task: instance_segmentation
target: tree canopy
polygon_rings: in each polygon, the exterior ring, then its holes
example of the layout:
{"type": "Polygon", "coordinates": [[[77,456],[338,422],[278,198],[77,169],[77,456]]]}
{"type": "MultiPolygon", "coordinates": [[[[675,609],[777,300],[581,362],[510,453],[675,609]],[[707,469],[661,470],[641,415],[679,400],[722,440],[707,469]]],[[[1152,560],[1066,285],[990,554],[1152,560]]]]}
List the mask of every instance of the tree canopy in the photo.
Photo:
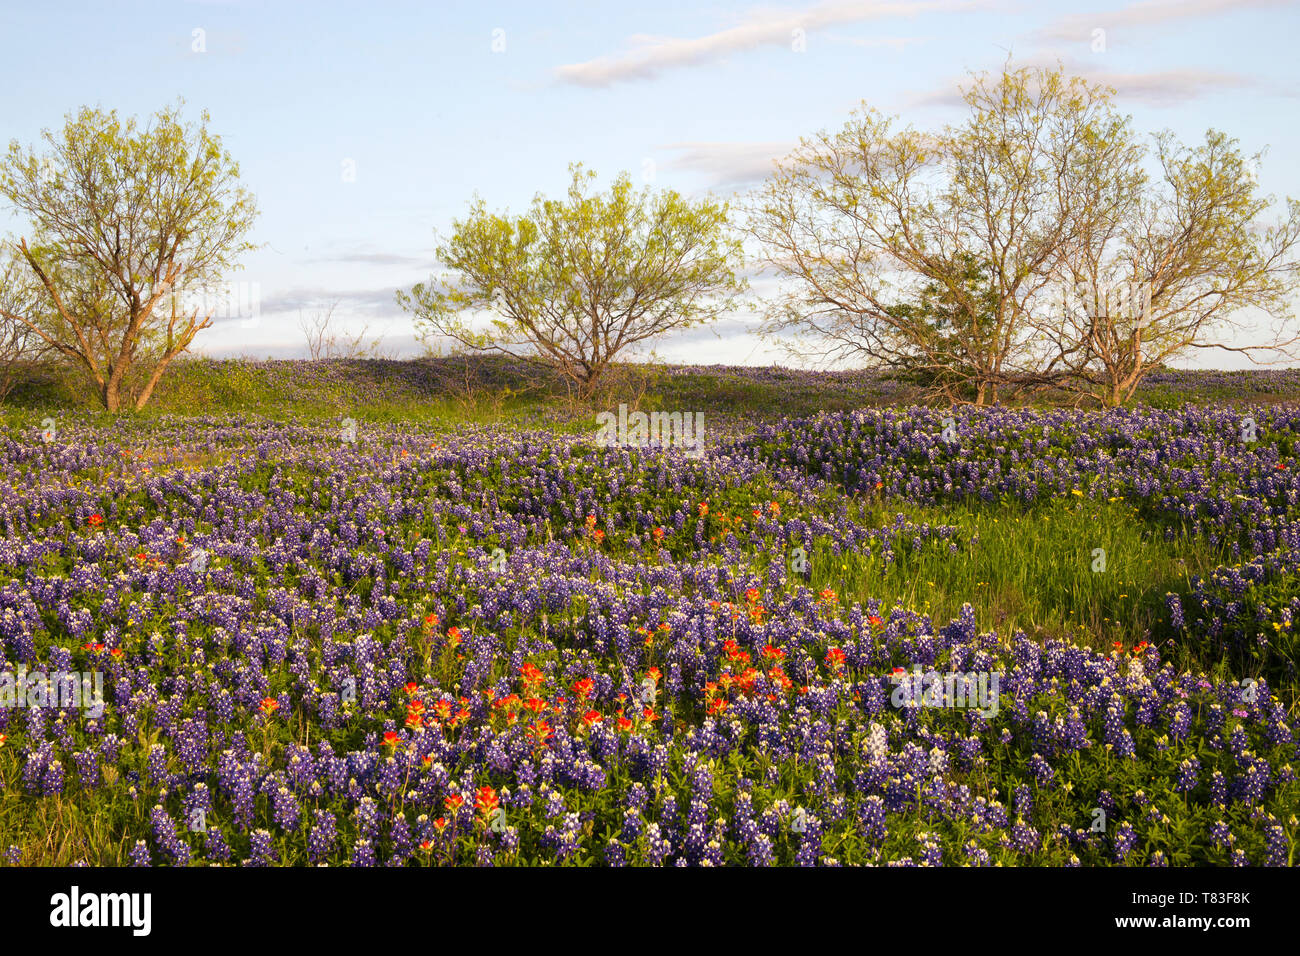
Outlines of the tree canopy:
{"type": "Polygon", "coordinates": [[[443,278],[398,294],[398,303],[413,314],[425,336],[447,336],[463,348],[529,356],[547,361],[584,396],[589,395],[612,361],[634,347],[672,332],[708,323],[732,308],[746,284],[737,274],[741,260],[741,240],[728,230],[728,206],[709,198],[692,201],[671,190],[636,190],[626,172],[604,193],[591,190],[596,174],[575,163],[568,193],[562,200],[537,196],[527,214],[490,213],[481,199],[473,201],[468,216],[453,223],[450,237],[438,247],[438,257],[449,269],[443,278]],[[474,328],[470,314],[487,311],[492,314],[488,328],[474,328]]]}
{"type": "Polygon", "coordinates": [[[198,125],[183,123],[179,105],[159,111],[147,126],[98,109],[83,108],[57,132],[44,132],[45,152],[13,143],[0,168],[0,193],[29,222],[28,233],[11,246],[29,270],[39,292],[20,308],[0,302],[0,316],[25,328],[90,378],[106,410],[118,411],[125,396],[142,409],[171,361],[188,348],[197,333],[212,323],[211,289],[252,246],[244,238],[257,214],[253,197],[238,184],[238,166],[209,129],[206,112],[198,125]]]}
{"type": "Polygon", "coordinates": [[[933,133],[902,127],[864,104],[839,131],[804,139],[752,196],[747,208],[746,229],[762,244],[764,264],[782,280],[782,292],[767,308],[765,332],[793,338],[792,348],[824,357],[852,357],[872,365],[923,372],[938,393],[986,404],[1007,390],[1072,387],[1111,405],[1128,398],[1147,369],[1200,348],[1233,348],[1248,352],[1285,350],[1297,337],[1281,329],[1270,341],[1243,347],[1226,331],[1242,308],[1261,309],[1286,324],[1296,279],[1297,206],[1290,201],[1285,222],[1268,228],[1258,222],[1271,200],[1260,195],[1234,142],[1211,130],[1203,147],[1188,150],[1166,133],[1154,137],[1159,176],[1146,171],[1147,149],[1112,104],[1113,90],[1055,70],[1008,68],[998,75],[980,74],[963,92],[968,119],[933,133]],[[1150,304],[1130,316],[1134,300],[1150,304]]]}

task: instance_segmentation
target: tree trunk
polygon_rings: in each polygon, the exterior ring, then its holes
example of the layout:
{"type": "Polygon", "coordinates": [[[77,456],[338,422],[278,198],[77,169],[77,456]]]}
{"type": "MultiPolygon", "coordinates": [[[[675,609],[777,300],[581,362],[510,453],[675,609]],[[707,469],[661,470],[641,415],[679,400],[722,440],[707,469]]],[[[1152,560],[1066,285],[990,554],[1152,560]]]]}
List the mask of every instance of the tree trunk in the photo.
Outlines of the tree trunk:
{"type": "Polygon", "coordinates": [[[581,383],[579,393],[582,401],[590,401],[595,394],[604,370],[604,365],[586,369],[586,374],[581,383]]]}
{"type": "Polygon", "coordinates": [[[102,386],[102,397],[106,410],[110,412],[118,412],[121,408],[121,387],[130,365],[130,360],[120,357],[108,369],[108,374],[102,386]]]}
{"type": "Polygon", "coordinates": [[[143,409],[150,398],[155,387],[171,361],[171,357],[163,357],[156,366],[146,382],[135,404],[135,409],[138,411],[143,409]]]}

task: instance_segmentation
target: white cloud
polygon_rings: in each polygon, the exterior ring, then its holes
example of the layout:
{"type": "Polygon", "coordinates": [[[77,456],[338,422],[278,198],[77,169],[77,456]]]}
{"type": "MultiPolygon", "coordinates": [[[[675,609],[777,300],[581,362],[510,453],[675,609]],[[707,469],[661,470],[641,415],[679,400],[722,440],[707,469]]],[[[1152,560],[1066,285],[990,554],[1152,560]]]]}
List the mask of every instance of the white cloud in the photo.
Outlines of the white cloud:
{"type": "Polygon", "coordinates": [[[309,288],[297,288],[277,293],[260,301],[260,311],[265,314],[287,313],[302,310],[324,310],[332,303],[338,303],[342,308],[379,314],[383,316],[396,316],[404,314],[395,301],[396,286],[364,289],[336,290],[309,288]]]}
{"type": "MultiPolygon", "coordinates": [[[[1012,68],[1028,67],[1054,69],[1061,64],[1069,74],[1082,77],[1092,83],[1115,88],[1117,102],[1160,107],[1176,106],[1222,90],[1258,89],[1266,86],[1260,80],[1241,74],[1199,69],[1175,69],[1145,73],[1109,71],[1102,69],[1098,61],[1079,60],[1044,53],[1017,60],[1012,68]]],[[[963,106],[961,90],[972,83],[970,76],[953,79],[936,89],[910,97],[908,106],[963,106]]],[[[1270,91],[1281,94],[1286,92],[1279,88],[1270,91]]]]}
{"type": "Polygon", "coordinates": [[[656,37],[640,35],[630,38],[636,48],[627,53],[558,67],[554,75],[562,82],[591,87],[607,87],[623,81],[654,78],[669,69],[701,65],[718,60],[730,54],[765,47],[791,47],[797,30],[809,31],[867,20],[914,16],[932,12],[957,12],[986,8],[992,4],[987,0],[898,0],[827,0],[801,12],[754,12],[740,25],[701,37],[691,38],[656,37]]]}
{"type": "Polygon", "coordinates": [[[1036,34],[1037,39],[1052,40],[1075,40],[1088,39],[1095,28],[1103,28],[1108,32],[1129,27],[1146,27],[1206,17],[1253,8],[1259,9],[1293,5],[1294,0],[1142,0],[1137,3],[1114,10],[1075,14],[1060,20],[1036,34]]]}
{"type": "Polygon", "coordinates": [[[676,151],[676,155],[663,165],[667,168],[683,170],[701,175],[714,187],[738,187],[761,181],[772,173],[774,160],[787,155],[797,144],[793,142],[683,142],[666,145],[665,149],[676,151]]]}

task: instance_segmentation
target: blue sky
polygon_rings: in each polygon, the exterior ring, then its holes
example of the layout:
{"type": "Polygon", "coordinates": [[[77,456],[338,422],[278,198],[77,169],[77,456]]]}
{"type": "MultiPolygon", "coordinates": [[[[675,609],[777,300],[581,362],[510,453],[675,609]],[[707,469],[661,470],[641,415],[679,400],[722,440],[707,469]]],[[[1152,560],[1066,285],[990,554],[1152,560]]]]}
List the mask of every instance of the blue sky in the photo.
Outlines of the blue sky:
{"type": "MultiPolygon", "coordinates": [[[[750,188],[801,135],[840,126],[861,100],[922,129],[959,119],[952,98],[969,71],[998,70],[1010,53],[1016,65],[1055,65],[1118,88],[1118,102],[1144,133],[1168,127],[1190,142],[1214,126],[1238,138],[1247,152],[1270,147],[1259,181],[1276,196],[1300,195],[1300,68],[1292,45],[1300,30],[1300,2],[1212,0],[1083,3],[938,0],[770,4],[659,2],[652,4],[453,2],[421,3],[159,2],[47,3],[0,9],[0,53],[7,75],[0,112],[0,142],[32,143],[71,110],[90,104],[144,117],[181,96],[191,117],[206,109],[263,210],[252,237],[261,247],[234,276],[261,305],[258,322],[223,320],[199,336],[197,349],[215,355],[283,356],[303,353],[298,317],[337,300],[336,317],[354,331],[367,322],[395,354],[416,354],[410,321],[394,304],[394,291],[426,278],[434,267],[435,229],[445,229],[476,191],[494,208],[524,209],[534,194],[563,191],[569,162],[580,160],[607,180],[623,169],[658,186],[723,195],[750,188]]],[[[658,354],[672,361],[770,363],[781,354],[751,335],[754,318],[741,313],[710,331],[698,331],[665,342],[658,354]]],[[[0,215],[0,231],[17,234],[21,224],[0,215]]]]}

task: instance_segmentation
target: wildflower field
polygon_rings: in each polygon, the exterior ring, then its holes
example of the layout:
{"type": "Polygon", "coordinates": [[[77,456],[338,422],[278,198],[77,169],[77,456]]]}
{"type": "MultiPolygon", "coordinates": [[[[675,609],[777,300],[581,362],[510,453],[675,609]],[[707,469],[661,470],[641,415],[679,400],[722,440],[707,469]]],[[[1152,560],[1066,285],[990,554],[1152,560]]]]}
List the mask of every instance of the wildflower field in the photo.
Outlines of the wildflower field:
{"type": "MultiPolygon", "coordinates": [[[[1027,865],[1295,865],[1298,826],[1296,622],[1300,615],[1300,410],[1264,399],[1206,404],[1180,398],[1128,409],[855,407],[820,413],[767,404],[713,419],[706,450],[599,445],[591,418],[506,414],[499,423],[360,413],[349,435],[336,414],[280,416],[214,409],[112,419],[67,411],[44,433],[41,412],[11,409],[0,428],[0,731],[0,855],[14,865],[1027,865]],[[99,706],[68,706],[33,674],[99,674],[99,706]]],[[[833,388],[809,372],[807,393],[833,388]]]]}

